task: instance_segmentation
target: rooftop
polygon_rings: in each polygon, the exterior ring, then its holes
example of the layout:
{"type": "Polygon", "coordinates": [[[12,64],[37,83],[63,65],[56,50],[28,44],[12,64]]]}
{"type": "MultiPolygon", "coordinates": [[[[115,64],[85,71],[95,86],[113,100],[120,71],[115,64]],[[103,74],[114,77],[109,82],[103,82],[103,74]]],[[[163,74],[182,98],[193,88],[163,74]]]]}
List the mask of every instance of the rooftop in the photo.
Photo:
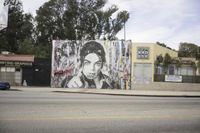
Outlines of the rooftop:
{"type": "Polygon", "coordinates": [[[0,54],[0,61],[12,61],[27,62],[34,62],[34,55],[23,55],[9,54],[0,54]]]}

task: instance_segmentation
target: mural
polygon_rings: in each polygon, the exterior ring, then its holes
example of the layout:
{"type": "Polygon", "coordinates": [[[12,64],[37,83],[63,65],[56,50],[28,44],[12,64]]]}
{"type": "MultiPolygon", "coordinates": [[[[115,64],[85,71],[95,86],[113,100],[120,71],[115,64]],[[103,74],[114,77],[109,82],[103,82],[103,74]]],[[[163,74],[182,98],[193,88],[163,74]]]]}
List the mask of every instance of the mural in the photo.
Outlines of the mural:
{"type": "Polygon", "coordinates": [[[52,87],[75,88],[87,88],[108,89],[106,88],[115,89],[130,89],[131,59],[131,42],[129,41],[81,41],[58,40],[54,40],[52,50],[52,62],[51,85],[52,87]]]}

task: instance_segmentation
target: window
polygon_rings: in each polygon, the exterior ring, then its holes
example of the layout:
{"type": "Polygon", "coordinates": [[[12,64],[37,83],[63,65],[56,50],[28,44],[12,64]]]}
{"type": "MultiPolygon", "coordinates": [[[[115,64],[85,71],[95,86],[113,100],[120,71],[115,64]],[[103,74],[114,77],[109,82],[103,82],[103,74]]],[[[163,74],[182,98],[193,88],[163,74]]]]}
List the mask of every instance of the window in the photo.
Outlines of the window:
{"type": "Polygon", "coordinates": [[[190,66],[185,66],[181,67],[181,75],[191,75],[189,76],[194,75],[194,71],[192,67],[190,66]]]}
{"type": "Polygon", "coordinates": [[[169,66],[169,75],[174,75],[174,66],[169,66]]]}
{"type": "Polygon", "coordinates": [[[163,74],[163,72],[161,71],[163,71],[161,66],[158,66],[157,69],[157,74],[163,74]]]}
{"type": "Polygon", "coordinates": [[[1,72],[6,72],[6,67],[1,67],[1,72]]]}
{"type": "Polygon", "coordinates": [[[20,72],[20,68],[16,68],[16,72],[20,72]]]}
{"type": "Polygon", "coordinates": [[[6,73],[7,72],[15,72],[15,68],[13,67],[7,67],[6,73]]]}
{"type": "Polygon", "coordinates": [[[15,67],[1,67],[1,72],[15,72],[15,67]]]}
{"type": "Polygon", "coordinates": [[[137,58],[140,59],[148,59],[149,57],[149,47],[138,47],[137,50],[137,58]]]}

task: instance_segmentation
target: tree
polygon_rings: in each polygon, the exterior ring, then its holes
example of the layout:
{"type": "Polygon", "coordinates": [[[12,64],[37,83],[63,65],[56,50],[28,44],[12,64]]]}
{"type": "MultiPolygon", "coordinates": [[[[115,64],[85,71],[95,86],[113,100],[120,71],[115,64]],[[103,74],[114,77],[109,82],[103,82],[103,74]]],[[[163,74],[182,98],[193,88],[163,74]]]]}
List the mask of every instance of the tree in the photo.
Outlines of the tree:
{"type": "MultiPolygon", "coordinates": [[[[0,50],[3,51],[3,50],[15,53],[19,53],[21,50],[19,52],[19,48],[22,48],[21,44],[25,42],[24,41],[28,39],[33,42],[32,38],[33,28],[33,18],[31,14],[23,14],[22,4],[21,1],[17,0],[6,0],[4,4],[6,5],[9,4],[8,21],[8,27],[1,31],[0,32],[0,50]]],[[[30,44],[29,42],[28,44],[30,44]]]]}
{"type": "Polygon", "coordinates": [[[163,58],[162,55],[161,55],[157,56],[157,57],[155,61],[155,65],[158,66],[163,62],[163,58]]]}
{"type": "Polygon", "coordinates": [[[197,68],[200,75],[200,60],[198,60],[197,64],[197,68]]]}
{"type": "Polygon", "coordinates": [[[31,40],[29,41],[34,41],[33,34],[35,31],[34,32],[34,27],[33,22],[34,24],[34,19],[32,15],[30,14],[23,14],[22,25],[20,31],[21,31],[20,36],[21,42],[22,42],[27,39],[31,40]]]}
{"type": "Polygon", "coordinates": [[[50,0],[49,2],[43,3],[45,4],[38,9],[40,10],[37,10],[37,15],[35,18],[37,24],[36,27],[37,40],[37,44],[48,45],[50,44],[52,40],[58,38],[63,39],[65,38],[63,20],[64,8],[66,0],[50,0]]]}
{"type": "Polygon", "coordinates": [[[20,29],[22,25],[23,16],[22,11],[23,13],[22,7],[22,3],[20,1],[16,0],[6,0],[4,4],[6,5],[9,4],[8,19],[8,27],[5,29],[1,31],[0,41],[2,46],[1,45],[1,50],[6,50],[12,52],[16,52],[18,48],[20,35],[20,29]]]}
{"type": "Polygon", "coordinates": [[[167,47],[166,44],[158,42],[155,43],[163,47],[167,47]]]}
{"type": "Polygon", "coordinates": [[[33,18],[31,14],[23,14],[23,22],[22,22],[23,24],[20,31],[21,31],[19,41],[20,39],[20,43],[19,44],[17,53],[24,54],[34,54],[34,40],[33,36],[34,32],[33,18]]]}
{"type": "Polygon", "coordinates": [[[25,39],[20,45],[18,49],[18,53],[23,54],[34,54],[34,50],[35,52],[34,47],[34,46],[32,42],[28,39],[25,39]]]}
{"type": "MultiPolygon", "coordinates": [[[[54,39],[80,40],[85,39],[89,40],[106,38],[111,40],[116,38],[116,34],[122,29],[124,24],[129,18],[129,14],[127,11],[123,11],[119,12],[115,18],[112,18],[113,13],[116,13],[118,10],[117,6],[114,5],[106,10],[101,9],[106,5],[106,0],[51,0],[47,2],[37,10],[37,15],[35,19],[37,24],[36,29],[37,41],[37,45],[44,45],[47,49],[51,45],[51,41],[54,39]]],[[[50,50],[49,53],[50,55],[50,50]]]]}
{"type": "Polygon", "coordinates": [[[121,11],[123,12],[119,12],[117,16],[117,18],[113,19],[111,22],[112,25],[108,28],[108,29],[107,31],[105,27],[105,31],[107,35],[107,37],[109,40],[113,40],[117,38],[115,37],[118,32],[122,29],[129,17],[129,13],[126,11],[121,11]]]}
{"type": "Polygon", "coordinates": [[[191,43],[183,42],[185,43],[180,43],[179,47],[178,56],[181,57],[191,57],[196,58],[196,57],[198,53],[198,46],[192,43],[191,43]]]}
{"type": "Polygon", "coordinates": [[[182,64],[180,58],[174,58],[172,59],[171,60],[171,64],[174,64],[176,66],[176,70],[178,73],[178,70],[181,66],[182,64]]]}
{"type": "Polygon", "coordinates": [[[118,9],[116,5],[112,5],[109,9],[103,10],[107,0],[50,0],[42,5],[37,11],[37,14],[35,18],[30,14],[23,14],[22,3],[20,0],[5,0],[5,4],[9,4],[8,27],[0,32],[0,50],[3,51],[4,50],[16,53],[30,54],[34,53],[32,49],[36,50],[35,55],[41,57],[51,57],[51,44],[53,39],[59,39],[66,40],[64,39],[73,40],[91,39],[89,40],[97,39],[101,39],[105,38],[111,40],[115,39],[118,32],[122,29],[124,24],[129,18],[129,12],[125,11],[118,12],[118,9]],[[116,13],[116,17],[112,17],[114,13],[116,13]],[[28,50],[25,49],[28,48],[28,50]]]}
{"type": "Polygon", "coordinates": [[[163,60],[163,64],[165,73],[167,72],[167,69],[169,65],[170,65],[172,60],[170,55],[167,53],[166,53],[163,60]]]}

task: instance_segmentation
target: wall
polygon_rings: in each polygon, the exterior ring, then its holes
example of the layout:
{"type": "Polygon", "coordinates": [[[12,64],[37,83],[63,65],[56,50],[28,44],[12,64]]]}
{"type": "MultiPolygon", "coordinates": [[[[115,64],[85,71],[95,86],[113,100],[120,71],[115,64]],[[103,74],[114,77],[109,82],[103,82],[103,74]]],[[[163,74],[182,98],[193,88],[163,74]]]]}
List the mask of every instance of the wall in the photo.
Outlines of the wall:
{"type": "Polygon", "coordinates": [[[0,81],[4,81],[8,82],[12,85],[21,85],[22,76],[22,72],[20,68],[19,67],[9,66],[0,66],[0,81]]]}
{"type": "Polygon", "coordinates": [[[178,57],[178,52],[174,51],[164,47],[158,45],[154,43],[133,43],[133,46],[132,51],[133,55],[132,60],[133,58],[133,64],[134,62],[141,63],[154,63],[154,60],[155,62],[157,56],[162,55],[164,57],[167,52],[171,57],[178,57]],[[149,49],[149,58],[147,59],[142,59],[144,60],[138,59],[137,58],[137,48],[139,47],[148,47],[149,49]]]}
{"type": "Polygon", "coordinates": [[[36,86],[50,86],[50,82],[51,66],[51,60],[48,58],[35,58],[33,66],[33,84],[31,85],[36,86]]]}
{"type": "Polygon", "coordinates": [[[76,88],[91,88],[104,89],[109,88],[126,89],[130,89],[131,57],[131,42],[129,41],[123,42],[125,41],[103,41],[99,40],[95,41],[80,41],[58,40],[54,40],[52,46],[52,60],[51,83],[51,87],[76,88]],[[92,43],[92,45],[89,44],[92,43]]]}
{"type": "Polygon", "coordinates": [[[133,43],[132,52],[132,84],[145,83],[151,82],[152,80],[153,76],[152,75],[153,70],[152,63],[154,62],[153,59],[153,51],[154,53],[153,48],[154,50],[153,45],[155,44],[151,43],[133,43]],[[138,58],[138,50],[141,48],[148,49],[148,57],[144,58],[138,58]],[[150,73],[151,75],[143,73],[147,71],[151,71],[150,73]],[[139,72],[141,75],[141,77],[137,78],[139,72]],[[140,66],[139,68],[136,66],[140,66]],[[148,69],[147,67],[148,65],[148,69]],[[150,79],[151,81],[149,81],[150,79]]]}
{"type": "MultiPolygon", "coordinates": [[[[135,81],[137,80],[135,76],[136,75],[135,70],[135,69],[139,69],[134,67],[137,66],[141,65],[141,72],[142,71],[149,71],[149,69],[151,69],[151,73],[150,71],[151,76],[149,75],[147,75],[147,77],[142,76],[142,78],[150,78],[149,80],[145,81],[144,80],[140,83],[148,83],[150,79],[151,81],[152,83],[154,80],[154,67],[155,69],[154,63],[157,57],[157,56],[162,55],[164,57],[167,52],[171,57],[177,57],[178,55],[178,53],[167,48],[161,46],[154,43],[133,43],[132,54],[132,84],[134,84],[141,81],[135,81]],[[138,53],[137,53],[140,48],[148,49],[148,57],[146,58],[138,58],[138,53]],[[145,68],[145,66],[148,66],[147,70],[142,68],[145,68]],[[143,67],[142,65],[143,63],[143,67]]],[[[143,75],[145,75],[144,73],[143,75]]]]}
{"type": "Polygon", "coordinates": [[[153,60],[155,61],[157,56],[162,55],[163,58],[167,52],[172,58],[174,57],[178,57],[178,52],[174,51],[169,49],[156,44],[153,45],[154,51],[154,53],[153,58],[154,56],[153,60]]]}
{"type": "Polygon", "coordinates": [[[134,53],[132,55],[133,63],[152,63],[153,61],[153,55],[154,57],[153,52],[153,43],[133,43],[132,53],[134,53]],[[149,57],[146,59],[138,59],[137,56],[137,48],[142,48],[140,47],[149,48],[149,57]]]}

